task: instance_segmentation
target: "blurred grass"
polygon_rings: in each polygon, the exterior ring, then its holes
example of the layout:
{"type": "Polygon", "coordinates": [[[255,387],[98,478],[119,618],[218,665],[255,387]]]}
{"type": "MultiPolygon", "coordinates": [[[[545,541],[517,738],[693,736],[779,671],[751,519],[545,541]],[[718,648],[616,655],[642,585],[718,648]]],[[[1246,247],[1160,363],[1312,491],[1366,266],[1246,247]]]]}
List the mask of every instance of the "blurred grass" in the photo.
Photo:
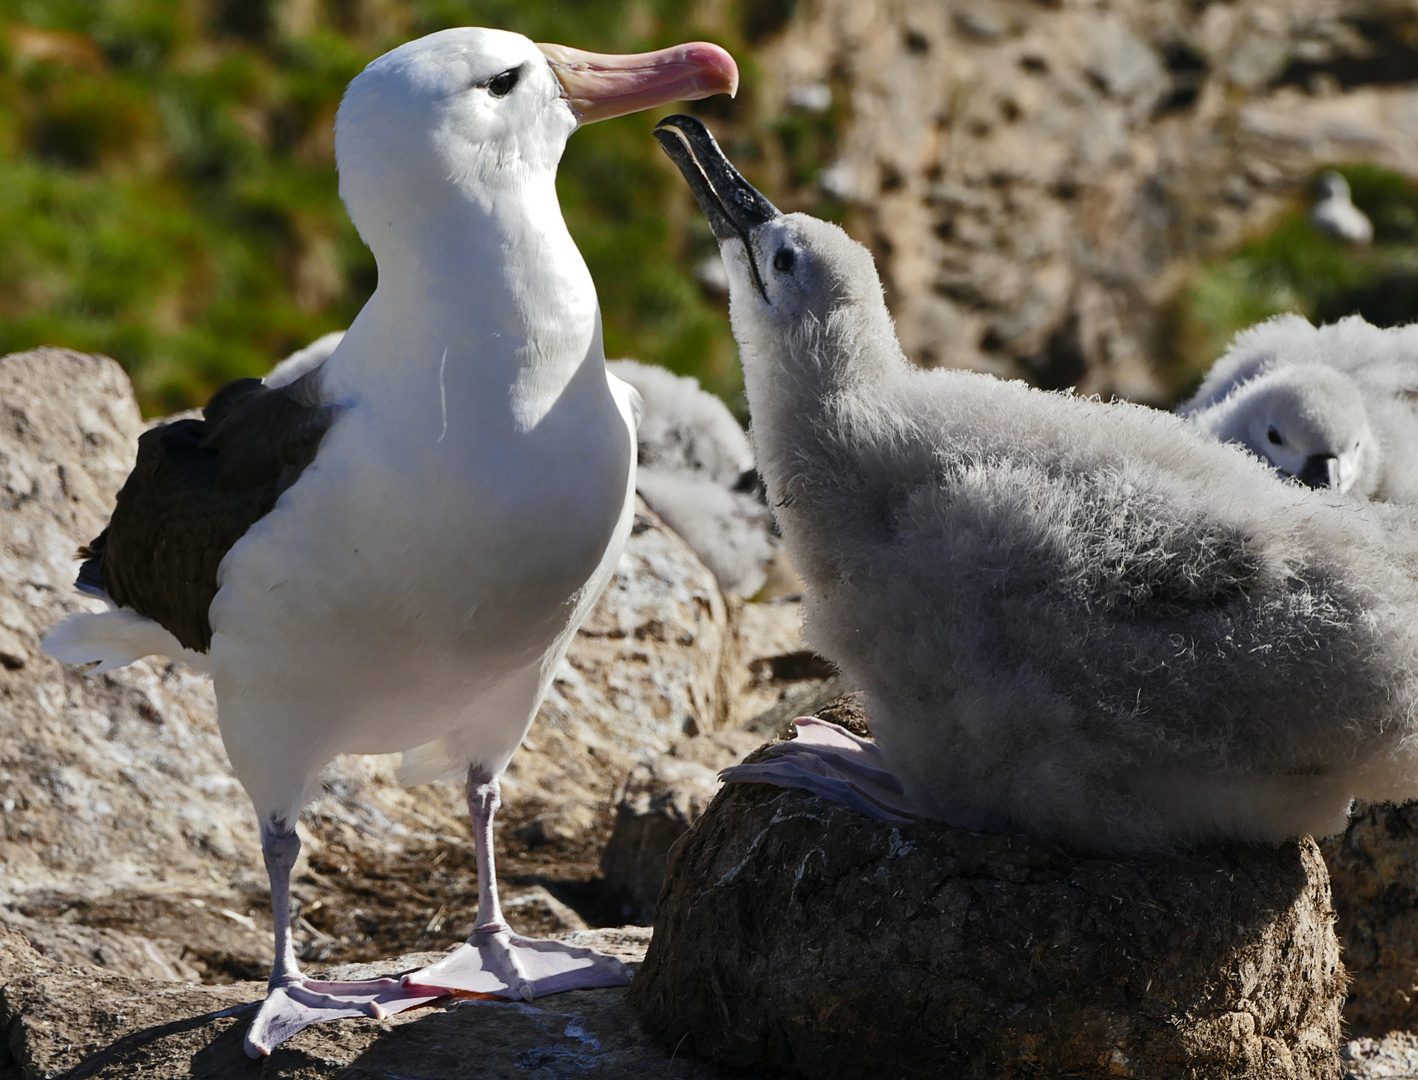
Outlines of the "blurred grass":
{"type": "Polygon", "coordinates": [[[1366,164],[1334,167],[1349,183],[1354,204],[1368,215],[1376,230],[1372,247],[1353,249],[1319,232],[1308,220],[1308,207],[1295,209],[1285,215],[1272,230],[1245,243],[1225,257],[1202,266],[1180,292],[1173,314],[1176,379],[1186,393],[1193,389],[1239,330],[1277,314],[1296,311],[1317,322],[1330,322],[1355,313],[1380,326],[1402,325],[1418,319],[1418,185],[1400,174],[1366,164]]]}
{"type": "MultiPolygon", "coordinates": [[[[231,377],[264,373],[278,358],[352,319],[375,286],[376,268],[338,202],[331,127],[342,90],[370,59],[405,40],[453,25],[490,25],[598,51],[639,51],[699,37],[719,42],[739,58],[746,88],[737,101],[697,105],[754,177],[773,176],[790,186],[811,182],[827,152],[836,115],[757,117],[753,45],[792,15],[792,0],[689,4],[659,0],[0,0],[0,352],[53,344],[111,354],[131,373],[146,413],[158,414],[198,404],[231,377]]],[[[705,295],[691,271],[713,248],[703,222],[649,132],[666,109],[590,126],[571,139],[558,181],[564,213],[599,287],[608,356],[630,355],[694,375],[732,402],[742,388],[723,298],[705,295]]]]}

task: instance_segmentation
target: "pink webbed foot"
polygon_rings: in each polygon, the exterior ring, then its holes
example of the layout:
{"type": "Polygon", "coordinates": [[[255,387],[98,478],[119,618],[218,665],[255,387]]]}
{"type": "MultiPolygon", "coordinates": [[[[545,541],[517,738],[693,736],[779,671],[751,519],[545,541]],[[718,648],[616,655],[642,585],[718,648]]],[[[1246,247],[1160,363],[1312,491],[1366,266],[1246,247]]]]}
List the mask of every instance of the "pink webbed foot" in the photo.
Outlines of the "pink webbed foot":
{"type": "Polygon", "coordinates": [[[621,986],[630,982],[630,969],[617,959],[588,948],[573,946],[554,941],[523,937],[501,924],[491,924],[475,929],[469,940],[440,961],[402,978],[407,991],[446,994],[478,994],[527,1000],[569,990],[621,986]]]}
{"type": "Polygon", "coordinates": [[[795,738],[766,748],[764,759],[723,769],[719,775],[725,782],[766,783],[781,787],[801,789],[858,811],[877,820],[906,821],[921,817],[919,810],[904,791],[875,742],[857,737],[840,726],[812,717],[800,717],[794,720],[795,738]]]}
{"type": "Polygon", "coordinates": [[[296,1033],[313,1024],[335,1019],[364,1016],[379,1019],[430,1003],[448,995],[442,991],[414,990],[395,978],[348,982],[322,981],[300,977],[271,989],[246,1035],[245,1050],[253,1058],[265,1056],[296,1033]]]}

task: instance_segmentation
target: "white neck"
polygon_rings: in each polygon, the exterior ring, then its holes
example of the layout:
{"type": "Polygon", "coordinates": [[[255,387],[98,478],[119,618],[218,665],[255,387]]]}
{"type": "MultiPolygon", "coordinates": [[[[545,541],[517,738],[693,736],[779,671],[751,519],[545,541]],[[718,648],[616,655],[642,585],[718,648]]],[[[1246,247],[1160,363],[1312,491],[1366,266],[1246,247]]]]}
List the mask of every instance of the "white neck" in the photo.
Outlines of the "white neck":
{"type": "Polygon", "coordinates": [[[437,185],[385,227],[363,228],[380,265],[377,290],[350,330],[351,341],[332,358],[330,389],[336,394],[427,399],[435,393],[443,416],[455,402],[463,416],[473,407],[482,422],[495,422],[501,415],[522,431],[537,425],[586,362],[604,363],[594,284],[561,216],[552,173],[525,169],[520,183],[473,187],[451,182],[437,185]]]}

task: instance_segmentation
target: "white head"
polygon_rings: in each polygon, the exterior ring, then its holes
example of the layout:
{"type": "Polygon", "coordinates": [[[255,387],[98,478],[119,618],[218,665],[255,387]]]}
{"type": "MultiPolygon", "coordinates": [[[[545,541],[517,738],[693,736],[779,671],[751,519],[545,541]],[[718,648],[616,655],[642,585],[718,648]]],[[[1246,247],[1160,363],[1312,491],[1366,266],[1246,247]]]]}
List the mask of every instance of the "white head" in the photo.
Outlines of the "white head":
{"type": "Polygon", "coordinates": [[[1328,170],[1319,177],[1317,183],[1318,200],[1323,201],[1336,200],[1346,202],[1351,202],[1351,190],[1346,180],[1339,172],[1332,170],[1328,170]]]}
{"type": "Polygon", "coordinates": [[[1196,421],[1226,441],[1242,443],[1281,472],[1312,487],[1329,488],[1341,493],[1352,490],[1377,451],[1360,390],[1343,372],[1316,363],[1270,369],[1242,384],[1212,411],[1212,416],[1198,415],[1196,421]]]}
{"type": "Polygon", "coordinates": [[[738,73],[731,58],[719,47],[699,42],[636,56],[602,56],[553,45],[539,45],[514,32],[458,27],[404,44],[372,62],[348,87],[336,120],[336,147],[341,193],[362,236],[378,256],[385,236],[422,223],[446,209],[429,196],[452,188],[470,203],[487,205],[499,191],[550,190],[567,138],[581,124],[674,101],[736,90],[738,73]]]}
{"type": "Polygon", "coordinates": [[[701,123],[688,116],[675,116],[660,122],[655,135],[686,178],[718,241],[730,282],[732,320],[747,370],[757,356],[772,352],[779,364],[808,364],[815,378],[839,379],[867,373],[861,363],[869,356],[900,358],[899,348],[881,348],[896,339],[875,264],[869,251],[836,226],[804,214],[782,214],[736,171],[701,123]],[[823,347],[830,338],[835,348],[823,347]]]}

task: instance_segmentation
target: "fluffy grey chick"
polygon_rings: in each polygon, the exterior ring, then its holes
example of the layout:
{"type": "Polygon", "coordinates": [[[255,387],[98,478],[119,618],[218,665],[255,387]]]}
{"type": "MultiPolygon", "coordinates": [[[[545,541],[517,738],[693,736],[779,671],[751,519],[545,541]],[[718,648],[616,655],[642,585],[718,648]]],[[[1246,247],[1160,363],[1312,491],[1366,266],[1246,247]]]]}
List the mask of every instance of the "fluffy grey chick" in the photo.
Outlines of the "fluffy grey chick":
{"type": "Polygon", "coordinates": [[[1355,496],[1397,502],[1418,502],[1418,326],[1380,329],[1355,315],[1317,328],[1298,315],[1282,315],[1240,332],[1206,376],[1196,395],[1177,411],[1217,438],[1242,444],[1288,476],[1355,496]]]}
{"type": "Polygon", "coordinates": [[[1366,246],[1372,242],[1374,231],[1370,219],[1353,204],[1349,186],[1343,175],[1330,169],[1321,175],[1317,183],[1317,199],[1310,211],[1310,219],[1317,229],[1334,239],[1356,246],[1366,246]]]}
{"type": "Polygon", "coordinates": [[[651,508],[695,551],[726,591],[750,597],[762,587],[775,543],[770,512],[757,496],[753,454],[746,434],[721,400],[703,390],[695,378],[676,375],[666,369],[629,360],[608,363],[611,373],[634,387],[642,396],[644,407],[638,434],[639,455],[636,488],[651,508]]]}
{"type": "Polygon", "coordinates": [[[782,215],[735,172],[698,120],[674,116],[656,134],[687,178],[721,245],[731,278],[731,318],[743,361],[759,464],[789,552],[808,587],[805,639],[865,691],[875,733],[907,796],[929,816],[971,828],[1027,831],[1102,851],[1139,852],[1215,836],[1270,840],[1342,830],[1351,799],[1409,799],[1418,792],[1418,514],[1412,508],[1357,502],[1282,481],[1241,449],[1217,442],[1166,412],[1055,393],[964,371],[916,369],[900,351],[871,255],[836,227],[801,214],[782,215]]]}

